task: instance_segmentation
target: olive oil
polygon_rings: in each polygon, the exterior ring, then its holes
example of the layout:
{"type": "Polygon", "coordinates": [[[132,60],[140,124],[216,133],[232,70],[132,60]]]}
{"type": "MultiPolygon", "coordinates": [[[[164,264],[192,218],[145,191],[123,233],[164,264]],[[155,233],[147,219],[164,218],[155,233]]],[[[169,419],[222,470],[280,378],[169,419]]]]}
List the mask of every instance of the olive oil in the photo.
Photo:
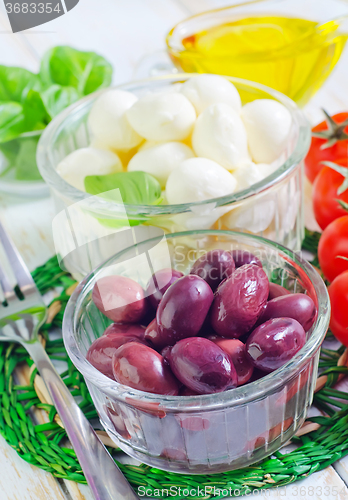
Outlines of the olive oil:
{"type": "Polygon", "coordinates": [[[345,46],[347,34],[339,32],[339,21],[332,21],[319,25],[313,21],[305,19],[267,15],[244,18],[224,23],[196,33],[183,39],[181,51],[172,49],[170,44],[172,31],[167,38],[170,54],[176,65],[186,72],[213,73],[238,77],[262,83],[287,95],[301,105],[305,104],[320,87],[329,75],[336,64],[345,46]]]}

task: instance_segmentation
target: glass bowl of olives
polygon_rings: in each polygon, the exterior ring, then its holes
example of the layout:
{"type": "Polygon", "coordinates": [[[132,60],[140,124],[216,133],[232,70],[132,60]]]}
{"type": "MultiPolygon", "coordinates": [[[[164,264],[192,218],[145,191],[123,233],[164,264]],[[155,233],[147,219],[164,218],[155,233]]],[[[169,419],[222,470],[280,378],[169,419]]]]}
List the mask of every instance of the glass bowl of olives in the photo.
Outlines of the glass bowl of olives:
{"type": "Polygon", "coordinates": [[[159,236],[136,244],[116,254],[81,282],[68,303],[63,322],[63,337],[70,358],[84,377],[104,428],[117,445],[130,456],[154,467],[181,473],[203,474],[221,472],[246,466],[261,460],[278,449],[294,435],[303,423],[312,400],[318,369],[319,350],[328,328],[330,309],[326,286],[315,269],[297,254],[278,244],[257,236],[229,231],[198,230],[159,236]]]}

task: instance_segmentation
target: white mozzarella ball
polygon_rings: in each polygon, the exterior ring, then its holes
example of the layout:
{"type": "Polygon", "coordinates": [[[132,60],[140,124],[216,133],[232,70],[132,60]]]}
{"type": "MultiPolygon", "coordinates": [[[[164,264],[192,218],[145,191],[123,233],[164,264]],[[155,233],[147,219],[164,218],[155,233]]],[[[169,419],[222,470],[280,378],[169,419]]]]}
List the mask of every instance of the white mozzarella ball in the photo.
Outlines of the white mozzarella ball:
{"type": "Polygon", "coordinates": [[[226,104],[212,104],[201,113],[196,121],[192,137],[192,144],[195,154],[200,157],[204,157],[209,159],[215,161],[228,170],[233,170],[249,159],[246,130],[240,117],[236,111],[230,106],[226,104]]]}
{"type": "Polygon", "coordinates": [[[98,149],[91,147],[87,147],[76,150],[63,159],[57,166],[57,173],[68,183],[81,191],[85,191],[84,182],[84,178],[89,175],[105,175],[122,171],[122,165],[121,161],[117,155],[110,151],[98,149]]]}
{"type": "Polygon", "coordinates": [[[224,216],[222,219],[223,224],[230,230],[238,230],[249,231],[256,234],[266,230],[272,222],[275,215],[276,203],[275,196],[272,194],[265,194],[260,196],[252,201],[246,201],[241,204],[240,207],[234,209],[224,216]]]}
{"type": "Polygon", "coordinates": [[[143,139],[131,126],[126,117],[126,111],[137,101],[137,97],[133,93],[115,89],[111,89],[102,94],[94,103],[90,112],[88,119],[88,125],[92,135],[94,143],[105,148],[109,148],[122,151],[125,151],[133,148],[140,144],[143,139]]]}
{"type": "Polygon", "coordinates": [[[292,122],[292,118],[290,113],[286,107],[277,101],[268,99],[259,99],[245,105],[242,109],[241,116],[247,132],[249,148],[252,158],[257,163],[271,163],[277,159],[283,152],[286,146],[289,136],[292,122]]]}
{"type": "Polygon", "coordinates": [[[191,78],[182,85],[181,93],[187,97],[193,105],[198,115],[212,104],[223,103],[230,105],[237,113],[240,113],[242,106],[240,96],[236,88],[232,83],[222,76],[210,74],[202,74],[191,78]]]}
{"type": "Polygon", "coordinates": [[[235,190],[237,183],[233,175],[215,162],[204,158],[192,158],[182,162],[178,167],[173,170],[168,179],[166,186],[166,196],[170,204],[178,204],[202,201],[227,195],[233,193],[235,190]]]}
{"type": "Polygon", "coordinates": [[[151,148],[160,144],[162,144],[161,142],[157,141],[147,141],[145,140],[139,147],[138,151],[141,151],[145,149],[151,148]]]}
{"type": "Polygon", "coordinates": [[[128,165],[128,171],[144,171],[154,176],[163,188],[165,187],[167,180],[171,172],[181,163],[185,160],[194,157],[192,150],[184,144],[179,142],[167,142],[143,149],[133,156],[128,165]]]}
{"type": "Polygon", "coordinates": [[[233,174],[237,181],[238,185],[237,187],[238,191],[244,190],[257,183],[261,181],[276,170],[273,165],[265,164],[256,164],[250,161],[234,171],[233,174]]]}
{"type": "Polygon", "coordinates": [[[141,97],[127,112],[127,117],[131,125],[140,135],[148,140],[161,141],[180,141],[186,138],[190,133],[196,118],[196,114],[194,108],[187,98],[179,93],[152,93],[141,97]]]}

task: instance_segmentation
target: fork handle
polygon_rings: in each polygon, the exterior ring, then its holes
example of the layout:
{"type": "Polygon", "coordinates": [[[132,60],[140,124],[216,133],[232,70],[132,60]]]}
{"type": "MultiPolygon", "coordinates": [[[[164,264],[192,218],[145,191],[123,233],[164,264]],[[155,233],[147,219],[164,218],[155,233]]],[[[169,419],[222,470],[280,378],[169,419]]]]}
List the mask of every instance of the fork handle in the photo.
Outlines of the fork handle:
{"type": "Polygon", "coordinates": [[[122,473],[98,437],[55,369],[41,343],[38,341],[33,343],[26,343],[26,347],[41,375],[64,426],[92,492],[96,500],[132,500],[139,499],[122,473]]]}

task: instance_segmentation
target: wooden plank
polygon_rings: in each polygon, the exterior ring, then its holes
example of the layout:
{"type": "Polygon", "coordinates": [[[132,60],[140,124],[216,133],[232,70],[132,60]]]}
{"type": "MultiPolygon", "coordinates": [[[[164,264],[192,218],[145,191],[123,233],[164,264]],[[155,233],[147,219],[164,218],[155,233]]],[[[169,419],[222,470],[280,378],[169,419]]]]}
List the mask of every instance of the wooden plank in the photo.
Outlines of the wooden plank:
{"type": "Polygon", "coordinates": [[[63,493],[58,483],[52,475],[27,463],[18,457],[17,453],[10,447],[2,437],[0,437],[0,496],[1,500],[66,500],[66,496],[63,493]]]}
{"type": "Polygon", "coordinates": [[[42,264],[55,253],[52,235],[52,220],[55,214],[53,205],[53,201],[49,198],[45,198],[37,200],[26,201],[14,204],[7,198],[0,196],[0,218],[13,238],[16,245],[30,270],[34,270],[37,266],[42,264]]]}
{"type": "MultiPolygon", "coordinates": [[[[333,466],[336,471],[340,476],[345,483],[348,484],[348,454],[347,456],[336,462],[333,466]]],[[[335,388],[342,391],[348,392],[348,378],[346,377],[340,382],[339,382],[335,388]]]]}
{"type": "Polygon", "coordinates": [[[41,27],[26,32],[22,35],[35,52],[41,56],[49,48],[59,44],[67,44],[83,50],[92,50],[104,55],[114,66],[114,83],[120,83],[132,79],[133,72],[138,61],[145,55],[165,47],[165,37],[168,31],[180,20],[188,16],[187,10],[183,8],[173,0],[146,0],[146,3],[142,0],[105,0],[96,7],[95,0],[83,0],[67,14],[50,22],[46,27],[41,27]],[[49,32],[39,32],[49,28],[49,32]]]}
{"type": "Polygon", "coordinates": [[[26,67],[26,68],[36,72],[38,69],[38,56],[33,48],[27,42],[23,35],[24,34],[14,34],[12,33],[3,2],[0,2],[0,51],[1,57],[0,64],[26,67]]]}

